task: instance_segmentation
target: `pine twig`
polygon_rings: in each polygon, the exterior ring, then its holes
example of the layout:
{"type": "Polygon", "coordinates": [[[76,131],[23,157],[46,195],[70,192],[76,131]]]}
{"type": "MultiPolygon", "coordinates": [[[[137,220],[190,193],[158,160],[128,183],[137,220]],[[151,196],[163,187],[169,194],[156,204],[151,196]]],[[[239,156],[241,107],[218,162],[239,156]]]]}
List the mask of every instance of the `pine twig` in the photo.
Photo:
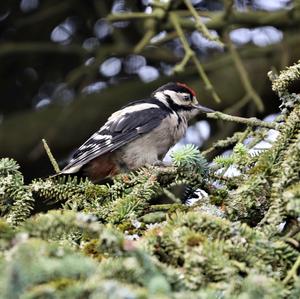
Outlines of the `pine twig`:
{"type": "Polygon", "coordinates": [[[226,20],[228,20],[231,14],[232,14],[232,10],[234,5],[234,0],[225,0],[224,3],[224,13],[223,18],[226,20]]]}
{"type": "Polygon", "coordinates": [[[225,34],[226,43],[227,45],[230,53],[237,70],[240,76],[242,84],[244,87],[246,91],[253,100],[255,103],[259,111],[262,112],[264,109],[264,105],[262,100],[253,87],[249,78],[248,74],[238,53],[227,32],[225,34]]]}
{"type": "Polygon", "coordinates": [[[181,27],[177,14],[171,11],[170,16],[170,20],[173,26],[176,31],[184,49],[185,53],[184,57],[180,63],[175,66],[174,70],[179,72],[182,71],[191,58],[192,59],[200,76],[204,82],[206,90],[208,90],[212,95],[212,96],[217,103],[220,103],[221,101],[218,95],[214,89],[214,88],[206,74],[203,67],[197,57],[195,52],[191,49],[186,39],[182,28],[181,27]]]}
{"type": "Polygon", "coordinates": [[[226,121],[233,121],[231,122],[241,123],[251,127],[256,127],[258,126],[267,128],[272,129],[279,130],[280,125],[276,123],[272,122],[268,122],[260,120],[254,117],[248,118],[246,118],[235,116],[230,115],[216,111],[217,112],[207,113],[207,117],[210,118],[214,119],[218,119],[226,121]]]}
{"type": "Polygon", "coordinates": [[[134,53],[139,53],[149,44],[151,39],[155,34],[155,30],[153,29],[148,29],[143,37],[134,48],[134,53]]]}
{"type": "Polygon", "coordinates": [[[238,132],[234,133],[231,137],[227,137],[226,139],[219,140],[215,142],[212,146],[207,149],[203,151],[202,150],[202,155],[206,156],[207,155],[213,151],[219,148],[225,148],[231,145],[236,143],[244,136],[244,132],[238,132]]]}
{"type": "MultiPolygon", "coordinates": [[[[287,91],[288,88],[291,83],[294,82],[300,78],[300,59],[298,62],[284,70],[280,72],[279,76],[273,80],[272,85],[272,90],[276,92],[280,95],[287,91]]],[[[271,73],[269,73],[269,78],[271,75],[271,73]]]]}
{"type": "Polygon", "coordinates": [[[123,21],[125,21],[137,19],[151,19],[157,16],[154,15],[141,12],[127,12],[129,13],[124,12],[122,13],[117,13],[111,14],[106,17],[106,20],[110,22],[123,21]]]}
{"type": "Polygon", "coordinates": [[[291,269],[288,273],[287,275],[282,282],[284,283],[282,284],[287,284],[290,280],[292,278],[296,278],[297,276],[297,271],[300,266],[300,255],[298,258],[291,269]]]}
{"type": "Polygon", "coordinates": [[[171,200],[172,200],[173,203],[181,203],[181,200],[179,198],[166,188],[163,188],[162,190],[165,195],[171,200]]]}
{"type": "Polygon", "coordinates": [[[195,20],[195,26],[198,31],[207,39],[211,41],[215,42],[219,45],[223,47],[224,47],[224,44],[220,41],[218,36],[212,36],[205,25],[202,21],[201,18],[192,4],[190,0],[183,0],[186,6],[195,20]]]}
{"type": "Polygon", "coordinates": [[[60,172],[60,170],[59,166],[52,153],[45,139],[42,139],[43,145],[46,152],[55,172],[58,173],[60,172]]]}

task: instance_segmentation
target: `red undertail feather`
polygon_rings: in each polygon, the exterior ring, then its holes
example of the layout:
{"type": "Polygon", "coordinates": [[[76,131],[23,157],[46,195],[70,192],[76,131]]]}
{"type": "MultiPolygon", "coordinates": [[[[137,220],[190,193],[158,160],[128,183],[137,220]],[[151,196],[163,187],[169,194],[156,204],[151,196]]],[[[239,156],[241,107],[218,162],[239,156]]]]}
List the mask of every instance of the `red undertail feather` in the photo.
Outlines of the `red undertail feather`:
{"type": "Polygon", "coordinates": [[[96,182],[100,180],[108,177],[113,176],[119,173],[119,170],[115,162],[113,161],[112,157],[113,156],[109,153],[100,156],[90,161],[84,169],[84,174],[88,176],[93,182],[96,182]]]}

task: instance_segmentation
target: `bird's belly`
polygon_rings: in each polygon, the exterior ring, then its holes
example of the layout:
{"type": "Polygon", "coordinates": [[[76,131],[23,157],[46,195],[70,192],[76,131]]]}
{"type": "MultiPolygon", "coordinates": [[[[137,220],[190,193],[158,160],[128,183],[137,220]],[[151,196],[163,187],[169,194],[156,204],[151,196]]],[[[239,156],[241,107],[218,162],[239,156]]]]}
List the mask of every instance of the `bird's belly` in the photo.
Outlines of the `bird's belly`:
{"type": "Polygon", "coordinates": [[[143,166],[147,164],[153,164],[159,160],[159,157],[164,156],[170,147],[169,143],[162,139],[161,142],[157,142],[157,140],[153,140],[150,135],[152,134],[148,134],[126,145],[118,151],[120,152],[119,156],[119,163],[121,162],[124,166],[130,170],[132,169],[136,169],[143,166]]]}
{"type": "Polygon", "coordinates": [[[166,154],[171,147],[183,136],[186,130],[186,126],[183,125],[178,127],[170,126],[163,130],[160,128],[155,129],[151,132],[131,142],[118,150],[118,157],[119,162],[126,166],[129,170],[138,168],[143,166],[147,164],[153,164],[163,159],[166,154]]]}

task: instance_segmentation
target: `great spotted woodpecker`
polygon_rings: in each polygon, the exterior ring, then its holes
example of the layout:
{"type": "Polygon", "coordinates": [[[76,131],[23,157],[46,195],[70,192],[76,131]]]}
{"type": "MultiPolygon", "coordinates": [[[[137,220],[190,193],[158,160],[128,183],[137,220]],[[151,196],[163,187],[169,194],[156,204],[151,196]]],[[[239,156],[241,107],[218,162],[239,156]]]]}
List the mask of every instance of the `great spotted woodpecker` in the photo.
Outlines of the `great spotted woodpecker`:
{"type": "Polygon", "coordinates": [[[162,86],[153,92],[150,98],[133,102],[122,108],[111,115],[105,124],[82,145],[77,149],[69,163],[61,172],[63,174],[71,174],[82,170],[91,180],[95,182],[118,173],[136,169],[147,164],[152,165],[160,165],[162,160],[170,148],[183,137],[187,129],[187,121],[193,117],[199,112],[212,112],[213,110],[199,105],[194,90],[183,83],[175,83],[171,82],[162,86]]]}

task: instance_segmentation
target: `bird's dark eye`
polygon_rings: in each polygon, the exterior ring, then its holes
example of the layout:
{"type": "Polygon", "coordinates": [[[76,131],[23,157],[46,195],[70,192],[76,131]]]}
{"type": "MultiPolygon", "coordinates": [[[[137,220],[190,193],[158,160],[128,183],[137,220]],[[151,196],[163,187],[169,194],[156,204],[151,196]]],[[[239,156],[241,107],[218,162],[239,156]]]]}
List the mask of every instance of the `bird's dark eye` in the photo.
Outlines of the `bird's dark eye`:
{"type": "Polygon", "coordinates": [[[188,95],[184,95],[183,98],[183,100],[188,101],[190,101],[190,96],[188,95]]]}

